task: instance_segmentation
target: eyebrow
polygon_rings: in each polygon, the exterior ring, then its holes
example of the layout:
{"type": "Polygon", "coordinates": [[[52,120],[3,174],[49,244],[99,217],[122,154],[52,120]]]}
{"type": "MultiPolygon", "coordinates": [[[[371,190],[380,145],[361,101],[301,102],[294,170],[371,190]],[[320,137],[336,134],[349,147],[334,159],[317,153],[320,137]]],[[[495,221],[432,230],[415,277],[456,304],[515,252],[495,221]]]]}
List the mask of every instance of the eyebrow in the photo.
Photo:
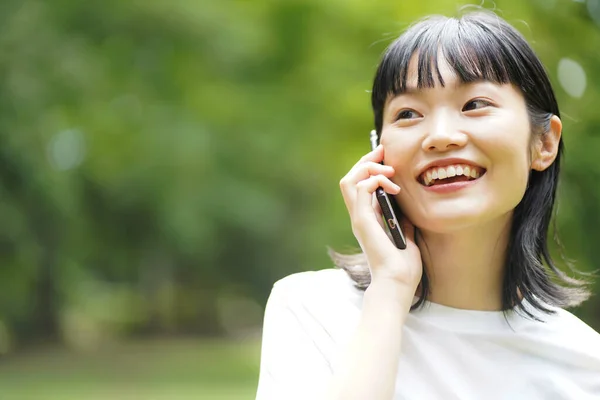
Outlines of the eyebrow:
{"type": "MultiPolygon", "coordinates": [[[[407,84],[404,91],[395,96],[396,97],[403,95],[417,95],[421,94],[423,90],[428,89],[433,89],[435,87],[427,87],[419,88],[415,85],[408,86],[407,84]]],[[[444,85],[443,88],[450,88],[456,90],[462,89],[466,86],[477,84],[483,81],[464,82],[458,79],[454,84],[450,85],[444,85]]],[[[436,85],[440,85],[439,81],[436,85]]]]}
{"type": "MultiPolygon", "coordinates": [[[[407,96],[411,96],[420,97],[423,95],[423,91],[427,89],[432,89],[435,87],[427,87],[419,88],[415,85],[405,86],[405,90],[397,94],[390,93],[388,104],[392,103],[396,99],[400,97],[407,96]]],[[[487,80],[481,79],[470,82],[465,82],[459,79],[457,79],[454,83],[450,85],[446,84],[443,88],[449,88],[453,90],[460,90],[465,88],[465,87],[484,84],[488,82],[487,80]]],[[[437,84],[439,85],[439,81],[437,84]]]]}

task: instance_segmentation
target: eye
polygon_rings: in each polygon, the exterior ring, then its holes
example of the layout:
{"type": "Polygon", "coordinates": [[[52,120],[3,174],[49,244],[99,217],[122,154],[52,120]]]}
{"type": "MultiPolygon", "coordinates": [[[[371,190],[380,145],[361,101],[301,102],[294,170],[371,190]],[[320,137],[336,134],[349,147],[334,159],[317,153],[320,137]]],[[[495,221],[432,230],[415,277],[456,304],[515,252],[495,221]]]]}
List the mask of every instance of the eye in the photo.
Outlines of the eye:
{"type": "Polygon", "coordinates": [[[414,110],[410,109],[403,109],[397,114],[396,119],[397,120],[402,120],[418,118],[419,118],[423,116],[414,110]]]}
{"type": "Polygon", "coordinates": [[[492,103],[488,101],[481,99],[475,99],[468,101],[464,106],[462,111],[470,111],[483,108],[492,105],[492,103]]]}

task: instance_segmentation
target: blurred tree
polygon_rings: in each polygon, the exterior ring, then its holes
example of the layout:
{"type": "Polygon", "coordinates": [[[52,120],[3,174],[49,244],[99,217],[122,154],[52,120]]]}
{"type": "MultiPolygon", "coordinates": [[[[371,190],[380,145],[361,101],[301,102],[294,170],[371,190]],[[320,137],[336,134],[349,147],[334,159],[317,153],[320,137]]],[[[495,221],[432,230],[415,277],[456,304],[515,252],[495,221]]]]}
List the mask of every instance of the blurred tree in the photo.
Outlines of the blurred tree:
{"type": "MultiPolygon", "coordinates": [[[[230,324],[223,315],[251,315],[260,324],[260,309],[274,280],[293,272],[330,266],[324,247],[355,244],[336,183],[367,149],[366,135],[372,125],[369,90],[379,54],[412,20],[430,13],[453,14],[463,2],[439,0],[428,2],[321,2],[316,0],[195,2],[189,1],[4,1],[0,14],[0,68],[3,78],[0,96],[0,262],[0,319],[18,339],[57,338],[86,345],[85,337],[148,332],[222,334],[230,324]]],[[[545,2],[496,1],[499,9],[531,40],[551,72],[564,115],[567,152],[558,223],[570,257],[578,259],[580,269],[595,268],[594,239],[600,237],[595,142],[600,116],[594,111],[598,98],[600,55],[588,49],[599,48],[600,34],[582,3],[565,1],[545,2]],[[557,66],[564,57],[577,61],[588,72],[586,89],[581,98],[571,98],[558,76],[557,66]]],[[[597,298],[576,312],[600,330],[597,298]]]]}

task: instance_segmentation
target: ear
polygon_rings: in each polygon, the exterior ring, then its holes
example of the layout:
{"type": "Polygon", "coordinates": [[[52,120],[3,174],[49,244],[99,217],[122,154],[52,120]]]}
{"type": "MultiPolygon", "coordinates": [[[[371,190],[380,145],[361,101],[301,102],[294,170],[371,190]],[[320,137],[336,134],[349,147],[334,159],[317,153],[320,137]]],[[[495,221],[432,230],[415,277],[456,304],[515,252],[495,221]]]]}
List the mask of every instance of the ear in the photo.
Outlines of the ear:
{"type": "Polygon", "coordinates": [[[541,135],[537,135],[534,139],[533,147],[532,151],[531,168],[538,171],[542,171],[549,167],[554,161],[557,155],[562,131],[562,122],[558,116],[554,115],[550,120],[549,130],[541,135]]]}

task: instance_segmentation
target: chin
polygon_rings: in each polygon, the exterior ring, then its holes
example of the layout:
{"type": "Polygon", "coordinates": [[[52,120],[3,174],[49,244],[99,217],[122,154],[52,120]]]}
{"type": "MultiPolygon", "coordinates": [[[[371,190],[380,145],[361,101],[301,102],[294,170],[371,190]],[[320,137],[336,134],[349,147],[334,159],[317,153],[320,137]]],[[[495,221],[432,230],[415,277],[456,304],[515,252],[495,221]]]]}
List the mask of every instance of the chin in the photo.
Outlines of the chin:
{"type": "Polygon", "coordinates": [[[421,210],[424,212],[412,219],[417,227],[422,230],[439,233],[451,233],[470,228],[482,225],[498,217],[498,213],[494,213],[490,210],[483,209],[481,206],[473,205],[470,207],[465,207],[462,209],[455,208],[451,209],[421,210]]]}
{"type": "Polygon", "coordinates": [[[422,224],[417,225],[420,230],[430,232],[444,234],[454,233],[478,225],[482,220],[476,217],[470,218],[463,216],[463,217],[438,219],[436,220],[428,219],[424,220],[422,224]]]}

